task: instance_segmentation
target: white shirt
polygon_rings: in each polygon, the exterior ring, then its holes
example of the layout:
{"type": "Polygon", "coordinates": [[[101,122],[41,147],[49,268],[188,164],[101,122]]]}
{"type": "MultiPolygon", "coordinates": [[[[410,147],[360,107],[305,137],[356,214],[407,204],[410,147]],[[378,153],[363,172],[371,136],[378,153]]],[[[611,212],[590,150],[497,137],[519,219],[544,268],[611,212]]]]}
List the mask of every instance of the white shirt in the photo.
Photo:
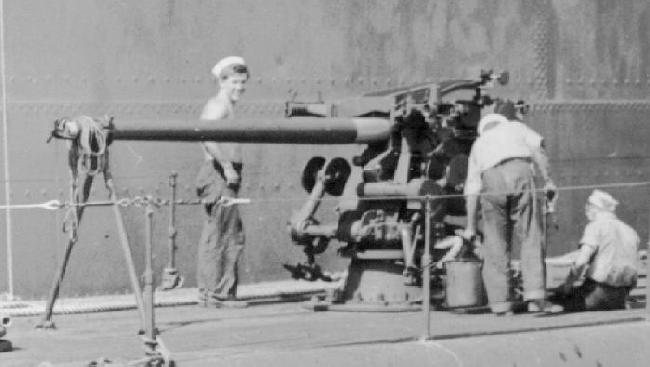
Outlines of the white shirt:
{"type": "Polygon", "coordinates": [[[495,126],[486,130],[477,138],[472,147],[469,158],[467,179],[465,185],[464,191],[465,195],[475,195],[479,194],[482,186],[481,181],[481,173],[486,170],[495,166],[507,159],[514,158],[530,158],[533,153],[533,149],[537,149],[541,148],[543,137],[536,132],[524,124],[518,121],[509,121],[507,122],[502,122],[495,126]]]}
{"type": "Polygon", "coordinates": [[[603,283],[616,287],[633,285],[637,275],[637,267],[638,247],[640,239],[635,230],[618,219],[613,213],[602,212],[597,215],[595,220],[588,223],[580,242],[582,246],[576,262],[577,265],[590,264],[586,274],[590,278],[597,282],[603,283]]]}

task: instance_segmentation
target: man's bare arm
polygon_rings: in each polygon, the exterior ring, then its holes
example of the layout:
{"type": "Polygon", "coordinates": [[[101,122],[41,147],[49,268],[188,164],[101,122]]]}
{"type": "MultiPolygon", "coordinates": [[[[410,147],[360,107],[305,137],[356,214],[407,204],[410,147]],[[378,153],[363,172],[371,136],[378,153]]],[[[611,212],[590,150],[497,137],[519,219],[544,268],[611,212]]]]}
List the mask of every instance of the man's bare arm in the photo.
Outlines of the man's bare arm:
{"type": "MultiPolygon", "coordinates": [[[[228,183],[239,183],[239,176],[232,165],[231,158],[223,151],[218,143],[211,141],[204,141],[202,144],[206,152],[221,165],[224,171],[224,174],[228,183]]],[[[220,120],[227,117],[227,111],[224,105],[211,99],[204,108],[201,114],[201,120],[220,120]]]]}
{"type": "Polygon", "coordinates": [[[550,174],[549,163],[548,157],[545,148],[541,146],[532,150],[532,158],[534,162],[538,168],[545,182],[552,181],[550,174]]]}
{"type": "Polygon", "coordinates": [[[464,192],[466,201],[467,219],[467,225],[464,232],[464,236],[467,240],[475,236],[477,231],[478,210],[479,202],[479,196],[481,188],[481,175],[476,157],[476,153],[473,147],[468,160],[468,172],[464,188],[464,192]]]}
{"type": "Polygon", "coordinates": [[[471,237],[476,235],[477,229],[478,206],[479,196],[477,195],[467,195],[466,198],[467,222],[467,226],[465,230],[466,237],[471,237]]]}
{"type": "Polygon", "coordinates": [[[225,170],[227,166],[232,169],[232,164],[229,158],[221,149],[218,143],[210,141],[205,141],[207,142],[202,142],[202,144],[208,154],[220,164],[225,170]]]}
{"type": "Polygon", "coordinates": [[[537,148],[532,149],[532,158],[535,164],[538,168],[541,174],[544,181],[544,189],[546,193],[547,199],[549,202],[549,208],[553,208],[557,199],[558,190],[552,178],[550,173],[549,162],[547,154],[545,149],[543,143],[537,148]]]}

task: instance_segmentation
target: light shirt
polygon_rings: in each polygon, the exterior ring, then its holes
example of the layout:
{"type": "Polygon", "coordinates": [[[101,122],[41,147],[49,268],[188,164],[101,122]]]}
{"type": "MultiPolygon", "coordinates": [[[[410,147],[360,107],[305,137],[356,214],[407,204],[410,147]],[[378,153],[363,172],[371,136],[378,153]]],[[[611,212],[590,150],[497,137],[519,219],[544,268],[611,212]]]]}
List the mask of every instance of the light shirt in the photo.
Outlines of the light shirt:
{"type": "Polygon", "coordinates": [[[575,265],[590,264],[586,275],[595,281],[617,287],[634,285],[637,274],[637,267],[638,247],[640,239],[635,230],[618,219],[613,212],[600,212],[595,219],[587,224],[581,242],[582,246],[575,265]]]}
{"type": "Polygon", "coordinates": [[[500,163],[511,158],[532,158],[533,150],[541,148],[543,137],[536,132],[524,124],[518,121],[508,121],[502,122],[493,127],[482,132],[472,146],[469,158],[467,179],[465,185],[464,191],[465,195],[475,195],[479,194],[482,186],[481,181],[481,173],[486,170],[496,166],[500,163]]]}

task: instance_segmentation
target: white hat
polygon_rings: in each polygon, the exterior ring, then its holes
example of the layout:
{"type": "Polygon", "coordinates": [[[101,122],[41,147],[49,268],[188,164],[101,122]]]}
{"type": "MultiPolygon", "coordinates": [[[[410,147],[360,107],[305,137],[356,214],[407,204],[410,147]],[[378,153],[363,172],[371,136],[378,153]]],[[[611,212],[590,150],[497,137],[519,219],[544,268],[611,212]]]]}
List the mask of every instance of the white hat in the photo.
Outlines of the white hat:
{"type": "Polygon", "coordinates": [[[228,56],[223,58],[213,67],[211,71],[214,76],[218,78],[222,75],[221,74],[226,67],[234,65],[246,65],[245,61],[242,57],[236,56],[228,56]]]}
{"type": "Polygon", "coordinates": [[[487,125],[491,123],[495,123],[499,124],[504,122],[508,122],[508,119],[504,116],[500,114],[494,113],[490,113],[481,118],[478,125],[478,131],[479,135],[483,133],[487,125]]]}
{"type": "Polygon", "coordinates": [[[603,191],[599,190],[594,190],[587,200],[589,203],[601,209],[612,212],[616,210],[616,206],[620,203],[609,194],[603,191]]]}

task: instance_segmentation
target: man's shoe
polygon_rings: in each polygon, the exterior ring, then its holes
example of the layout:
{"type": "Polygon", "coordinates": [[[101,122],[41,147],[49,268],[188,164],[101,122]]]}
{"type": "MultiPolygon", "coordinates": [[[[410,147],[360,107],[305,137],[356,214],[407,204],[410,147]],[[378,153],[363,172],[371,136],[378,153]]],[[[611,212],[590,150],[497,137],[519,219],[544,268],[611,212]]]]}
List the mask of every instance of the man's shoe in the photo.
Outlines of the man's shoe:
{"type": "Polygon", "coordinates": [[[211,302],[211,305],[213,305],[218,308],[245,308],[249,305],[247,301],[233,299],[221,300],[216,299],[211,302]]]}
{"type": "Polygon", "coordinates": [[[507,310],[509,311],[498,312],[494,312],[493,314],[498,317],[509,317],[514,315],[514,312],[511,310],[507,310]]]}
{"type": "Polygon", "coordinates": [[[537,313],[541,312],[548,313],[559,313],[564,311],[564,309],[561,305],[555,304],[545,300],[533,300],[528,302],[527,307],[527,311],[531,313],[537,313]]]}
{"type": "Polygon", "coordinates": [[[239,300],[234,296],[223,297],[215,295],[213,295],[210,300],[210,305],[219,308],[244,308],[248,307],[248,301],[239,300]]]}

